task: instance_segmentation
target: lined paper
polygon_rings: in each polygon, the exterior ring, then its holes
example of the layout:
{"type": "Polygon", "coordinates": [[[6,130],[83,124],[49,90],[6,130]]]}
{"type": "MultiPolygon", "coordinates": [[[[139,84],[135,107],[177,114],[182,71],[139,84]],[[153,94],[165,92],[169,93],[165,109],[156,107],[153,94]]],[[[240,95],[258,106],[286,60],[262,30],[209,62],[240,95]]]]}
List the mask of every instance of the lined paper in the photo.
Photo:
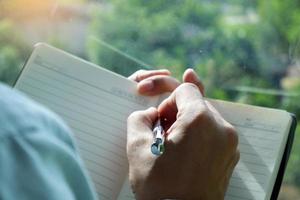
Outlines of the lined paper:
{"type": "Polygon", "coordinates": [[[239,135],[239,147],[241,155],[240,160],[235,169],[231,178],[225,199],[228,200],[260,200],[269,199],[273,188],[286,142],[290,125],[291,116],[287,112],[273,109],[263,109],[256,107],[219,101],[209,100],[214,105],[224,118],[236,127],[239,135]]]}
{"type": "Polygon", "coordinates": [[[47,106],[63,118],[71,128],[75,134],[80,153],[92,178],[100,199],[116,199],[121,190],[122,186],[127,175],[128,167],[126,155],[126,121],[129,114],[136,110],[143,109],[157,103],[157,98],[149,99],[142,99],[133,92],[129,96],[126,91],[135,91],[135,85],[127,80],[123,80],[113,75],[114,79],[105,75],[106,79],[101,76],[101,70],[85,65],[83,69],[79,61],[59,53],[45,51],[33,56],[29,61],[17,83],[16,87],[39,102],[47,106]]]}
{"type": "MultiPolygon", "coordinates": [[[[273,109],[262,109],[257,107],[231,103],[222,101],[212,100],[208,100],[220,113],[227,121],[234,125],[239,135],[239,140],[240,160],[233,172],[225,198],[225,200],[269,200],[272,193],[272,191],[276,178],[286,142],[291,121],[291,117],[287,112],[273,109]]],[[[128,187],[129,186],[128,179],[126,182],[118,199],[126,199],[131,200],[135,198],[128,187]]]]}
{"type": "MultiPolygon", "coordinates": [[[[93,65],[55,49],[47,47],[39,49],[33,53],[15,87],[24,92],[39,102],[49,107],[63,118],[73,130],[81,155],[92,178],[100,199],[134,199],[126,179],[128,168],[126,156],[126,120],[129,114],[136,110],[143,110],[148,107],[157,105],[161,97],[142,97],[136,94],[136,85],[124,78],[106,71],[93,65]]],[[[229,200],[261,200],[270,198],[286,142],[291,121],[289,114],[284,111],[254,107],[213,100],[208,100],[214,105],[224,118],[236,127],[239,135],[239,147],[241,154],[240,160],[233,173],[225,199],[229,200]]]]}

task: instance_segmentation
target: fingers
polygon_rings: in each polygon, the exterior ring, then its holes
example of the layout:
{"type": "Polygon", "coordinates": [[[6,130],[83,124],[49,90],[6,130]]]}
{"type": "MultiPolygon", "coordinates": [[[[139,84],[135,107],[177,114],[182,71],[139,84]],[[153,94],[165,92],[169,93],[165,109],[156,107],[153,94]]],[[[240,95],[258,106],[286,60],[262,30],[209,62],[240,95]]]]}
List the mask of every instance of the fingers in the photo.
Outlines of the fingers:
{"type": "Polygon", "coordinates": [[[178,87],[172,94],[159,105],[158,110],[161,118],[166,119],[163,125],[166,130],[172,127],[175,121],[188,124],[195,119],[197,119],[199,115],[203,116],[202,113],[206,113],[207,109],[206,104],[197,86],[193,84],[189,83],[184,83],[178,87]]]}
{"type": "Polygon", "coordinates": [[[136,82],[139,82],[147,78],[158,75],[164,75],[168,76],[171,75],[170,71],[166,70],[167,69],[164,69],[160,70],[140,70],[136,72],[127,78],[129,79],[136,82]]]}
{"type": "Polygon", "coordinates": [[[207,106],[209,109],[213,114],[213,115],[217,122],[226,126],[231,126],[223,117],[218,111],[209,101],[205,101],[207,106]]]}
{"type": "Polygon", "coordinates": [[[167,69],[164,69],[160,70],[149,70],[151,71],[144,70],[140,70],[136,72],[129,77],[128,77],[130,80],[138,82],[138,84],[137,89],[140,94],[150,96],[158,95],[167,92],[172,92],[175,88],[179,86],[180,82],[174,78],[169,75],[171,75],[170,71],[166,70],[167,69]]]}
{"type": "Polygon", "coordinates": [[[188,106],[192,106],[197,104],[201,104],[205,105],[205,103],[203,99],[203,97],[198,88],[198,87],[193,84],[189,83],[184,83],[177,87],[176,89],[172,94],[159,105],[158,110],[160,114],[165,113],[165,111],[169,110],[178,111],[179,112],[183,110],[188,106]]]}
{"type": "Polygon", "coordinates": [[[175,90],[180,84],[180,82],[176,79],[170,76],[164,75],[154,75],[154,76],[147,78],[138,83],[137,89],[140,94],[147,95],[151,96],[161,94],[167,92],[171,92],[175,90]]]}
{"type": "MultiPolygon", "coordinates": [[[[149,70],[151,71],[144,70],[140,70],[136,72],[129,77],[129,79],[138,83],[137,89],[140,94],[150,96],[158,95],[167,92],[173,92],[180,84],[180,82],[176,79],[170,76],[171,75],[170,71],[166,70],[167,69],[163,69],[161,70],[149,70]]],[[[203,84],[193,69],[187,69],[183,75],[183,82],[188,83],[192,83],[198,87],[202,95],[204,95],[204,88],[203,84]]]]}
{"type": "Polygon", "coordinates": [[[128,138],[133,137],[137,134],[150,131],[151,133],[153,125],[157,119],[158,115],[157,109],[155,108],[150,108],[144,111],[137,111],[133,113],[129,116],[127,120],[128,138]]]}
{"type": "Polygon", "coordinates": [[[158,115],[157,109],[155,108],[150,108],[144,111],[137,111],[133,113],[128,117],[127,122],[127,146],[126,150],[129,161],[131,157],[138,154],[139,155],[146,155],[140,151],[137,151],[137,149],[142,149],[149,154],[150,152],[148,147],[146,151],[145,144],[146,146],[150,146],[151,142],[152,142],[153,138],[152,128],[154,123],[157,119],[158,115]]]}
{"type": "Polygon", "coordinates": [[[203,84],[193,69],[188,69],[184,72],[183,77],[183,82],[188,83],[192,83],[196,85],[198,87],[204,97],[204,86],[203,84]]]}
{"type": "Polygon", "coordinates": [[[150,154],[149,148],[146,148],[146,146],[150,146],[152,139],[153,141],[152,127],[158,116],[158,111],[154,108],[150,108],[144,111],[137,111],[133,113],[128,117],[127,122],[127,142],[126,147],[127,157],[130,163],[131,162],[137,162],[134,160],[131,159],[133,158],[139,157],[142,155],[150,154]],[[145,153],[142,152],[144,151],[145,153]]]}

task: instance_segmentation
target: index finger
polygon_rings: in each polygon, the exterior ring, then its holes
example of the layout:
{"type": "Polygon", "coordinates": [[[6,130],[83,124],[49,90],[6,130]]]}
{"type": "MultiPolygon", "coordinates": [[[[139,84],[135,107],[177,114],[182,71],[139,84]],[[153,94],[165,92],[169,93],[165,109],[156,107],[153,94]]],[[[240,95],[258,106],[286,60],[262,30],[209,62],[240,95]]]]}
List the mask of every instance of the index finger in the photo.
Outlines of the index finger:
{"type": "Polygon", "coordinates": [[[166,99],[159,105],[158,110],[161,116],[163,116],[169,119],[174,120],[176,119],[178,113],[179,115],[186,112],[190,113],[196,110],[196,111],[200,111],[204,109],[206,109],[206,105],[202,95],[197,86],[191,83],[184,83],[177,88],[176,88],[174,92],[166,99]]]}
{"type": "Polygon", "coordinates": [[[169,71],[165,69],[162,69],[158,70],[139,70],[134,73],[130,76],[127,78],[129,79],[136,82],[139,82],[147,78],[158,75],[171,75],[170,71],[169,71]]]}

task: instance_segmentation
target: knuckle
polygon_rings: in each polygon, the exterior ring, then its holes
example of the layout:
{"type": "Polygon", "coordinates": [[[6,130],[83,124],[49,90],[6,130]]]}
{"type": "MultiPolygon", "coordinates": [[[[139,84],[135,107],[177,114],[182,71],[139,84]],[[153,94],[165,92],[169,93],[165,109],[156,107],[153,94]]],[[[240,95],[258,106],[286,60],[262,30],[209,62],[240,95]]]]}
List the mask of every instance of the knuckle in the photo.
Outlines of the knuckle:
{"type": "Polygon", "coordinates": [[[150,78],[150,79],[156,86],[160,86],[165,84],[167,76],[161,75],[157,76],[155,76],[150,78]]]}
{"type": "Polygon", "coordinates": [[[136,138],[129,138],[128,137],[126,146],[127,148],[127,153],[131,152],[134,147],[136,146],[137,140],[136,138]]]}
{"type": "Polygon", "coordinates": [[[132,156],[136,154],[138,154],[139,151],[140,153],[142,149],[145,149],[145,145],[146,147],[149,143],[149,139],[148,137],[144,137],[136,134],[134,137],[128,138],[127,137],[127,142],[126,146],[127,156],[132,156]]]}
{"type": "Polygon", "coordinates": [[[146,70],[142,69],[141,69],[136,72],[138,76],[139,75],[140,75],[146,72],[146,70]]]}
{"type": "Polygon", "coordinates": [[[203,124],[206,125],[211,122],[212,118],[210,111],[209,112],[208,108],[195,109],[196,108],[198,107],[194,105],[191,105],[193,110],[194,110],[194,114],[195,118],[194,119],[195,123],[203,124]]]}
{"type": "Polygon", "coordinates": [[[182,89],[191,88],[198,89],[198,88],[195,84],[191,83],[183,83],[181,86],[182,89]]]}
{"type": "Polygon", "coordinates": [[[170,92],[172,91],[180,85],[180,82],[176,79],[172,77],[165,75],[161,75],[157,76],[150,79],[153,81],[153,84],[161,89],[165,90],[166,91],[170,91],[170,92]]]}
{"type": "Polygon", "coordinates": [[[141,69],[137,71],[136,74],[136,79],[140,80],[141,78],[142,80],[143,76],[146,72],[146,70],[141,69]]]}
{"type": "Polygon", "coordinates": [[[186,118],[188,119],[187,128],[192,130],[189,131],[194,132],[195,128],[200,130],[205,129],[207,129],[207,127],[211,127],[213,118],[211,114],[208,109],[204,108],[205,109],[195,109],[195,105],[190,105],[192,109],[190,109],[189,113],[185,113],[185,115],[190,115],[186,118]]]}
{"type": "Polygon", "coordinates": [[[132,113],[128,116],[127,121],[128,124],[131,123],[135,122],[141,118],[141,111],[136,111],[132,113]]]}
{"type": "Polygon", "coordinates": [[[126,146],[127,154],[129,155],[132,150],[136,145],[137,141],[137,135],[133,133],[131,133],[127,135],[127,141],[126,146]]]}
{"type": "Polygon", "coordinates": [[[237,149],[238,144],[239,140],[237,131],[236,130],[232,125],[229,124],[225,126],[225,133],[227,137],[228,141],[228,143],[229,147],[235,150],[237,149]]]}

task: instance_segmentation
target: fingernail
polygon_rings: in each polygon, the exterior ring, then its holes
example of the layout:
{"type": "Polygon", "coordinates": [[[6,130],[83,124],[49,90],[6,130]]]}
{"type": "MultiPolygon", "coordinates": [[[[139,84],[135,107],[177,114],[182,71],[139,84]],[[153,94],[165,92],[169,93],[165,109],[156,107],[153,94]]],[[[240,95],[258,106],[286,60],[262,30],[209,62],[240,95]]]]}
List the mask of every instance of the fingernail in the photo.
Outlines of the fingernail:
{"type": "Polygon", "coordinates": [[[161,69],[160,72],[164,73],[171,74],[171,72],[169,70],[165,69],[161,69]]]}
{"type": "Polygon", "coordinates": [[[140,88],[141,92],[147,92],[151,91],[154,87],[153,81],[149,80],[145,80],[145,81],[140,82],[140,88]]]}
{"type": "Polygon", "coordinates": [[[192,71],[192,75],[194,79],[194,80],[199,81],[199,78],[197,74],[194,70],[195,69],[190,69],[191,73],[192,71]]]}

